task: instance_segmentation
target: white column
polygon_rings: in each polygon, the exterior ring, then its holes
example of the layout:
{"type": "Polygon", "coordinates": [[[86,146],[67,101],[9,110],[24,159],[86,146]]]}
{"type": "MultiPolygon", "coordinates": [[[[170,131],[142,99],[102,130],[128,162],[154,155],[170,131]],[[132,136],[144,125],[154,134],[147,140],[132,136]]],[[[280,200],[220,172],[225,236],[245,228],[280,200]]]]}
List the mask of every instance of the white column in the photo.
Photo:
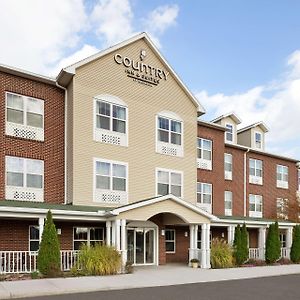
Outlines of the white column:
{"type": "Polygon", "coordinates": [[[210,224],[207,224],[206,227],[206,268],[210,268],[211,267],[210,260],[210,224]]]}
{"type": "Polygon", "coordinates": [[[201,268],[206,268],[206,228],[207,224],[202,224],[201,227],[201,268]]]}
{"type": "Polygon", "coordinates": [[[190,260],[194,258],[194,235],[195,229],[194,225],[190,225],[189,227],[190,231],[190,239],[189,254],[189,262],[190,264],[190,260]]]}
{"type": "Polygon", "coordinates": [[[287,229],[286,234],[286,244],[288,257],[290,260],[290,250],[292,245],[293,237],[293,227],[291,227],[287,229]]]}
{"type": "Polygon", "coordinates": [[[264,260],[265,258],[265,250],[266,234],[266,227],[260,227],[259,230],[258,242],[259,250],[259,255],[260,259],[264,260]]]}
{"type": "Polygon", "coordinates": [[[198,245],[197,241],[198,243],[198,225],[195,225],[194,228],[194,249],[198,249],[197,245],[198,245]]]}
{"type": "Polygon", "coordinates": [[[111,221],[106,221],[106,242],[107,246],[110,246],[111,244],[111,221]]]}
{"type": "Polygon", "coordinates": [[[40,244],[42,240],[42,236],[44,229],[44,225],[45,219],[44,217],[40,217],[39,220],[39,240],[40,244]]]}
{"type": "Polygon", "coordinates": [[[121,221],[121,247],[122,257],[122,261],[123,265],[125,265],[127,261],[127,253],[126,236],[126,221],[127,220],[123,219],[121,221]]]}
{"type": "Polygon", "coordinates": [[[119,219],[116,219],[115,222],[115,247],[117,251],[120,251],[121,249],[120,241],[121,243],[120,236],[120,223],[121,223],[119,219]]]}
{"type": "Polygon", "coordinates": [[[114,221],[112,222],[111,223],[112,228],[111,233],[111,245],[115,247],[116,247],[116,230],[115,221],[114,221]]]}
{"type": "Polygon", "coordinates": [[[233,245],[234,239],[235,230],[235,226],[231,225],[230,224],[227,228],[228,234],[227,233],[228,239],[228,243],[229,245],[233,245]]]}

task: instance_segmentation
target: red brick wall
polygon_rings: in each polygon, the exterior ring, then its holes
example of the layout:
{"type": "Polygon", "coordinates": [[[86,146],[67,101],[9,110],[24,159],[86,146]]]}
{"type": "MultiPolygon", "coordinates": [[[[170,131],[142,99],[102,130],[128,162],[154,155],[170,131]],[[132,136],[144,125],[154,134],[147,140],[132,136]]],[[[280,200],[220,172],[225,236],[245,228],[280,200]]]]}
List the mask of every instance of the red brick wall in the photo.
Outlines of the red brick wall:
{"type": "Polygon", "coordinates": [[[212,159],[213,166],[211,171],[209,170],[197,169],[197,178],[198,182],[212,183],[213,187],[213,214],[218,215],[223,215],[224,213],[224,158],[224,132],[216,129],[210,128],[200,125],[198,125],[198,137],[212,140],[213,144],[213,148],[212,159]]]}
{"type": "Polygon", "coordinates": [[[211,227],[211,229],[212,239],[219,238],[217,239],[222,239],[226,241],[227,241],[228,237],[228,234],[227,227],[211,227]]]}
{"type": "Polygon", "coordinates": [[[30,80],[0,72],[0,142],[1,146],[0,151],[0,200],[5,199],[5,155],[9,155],[37,159],[44,160],[44,201],[51,203],[64,203],[64,91],[56,87],[51,85],[30,80]],[[6,90],[12,92],[27,96],[38,98],[44,100],[44,127],[45,141],[43,142],[11,137],[5,135],[5,94],[6,90]]]}

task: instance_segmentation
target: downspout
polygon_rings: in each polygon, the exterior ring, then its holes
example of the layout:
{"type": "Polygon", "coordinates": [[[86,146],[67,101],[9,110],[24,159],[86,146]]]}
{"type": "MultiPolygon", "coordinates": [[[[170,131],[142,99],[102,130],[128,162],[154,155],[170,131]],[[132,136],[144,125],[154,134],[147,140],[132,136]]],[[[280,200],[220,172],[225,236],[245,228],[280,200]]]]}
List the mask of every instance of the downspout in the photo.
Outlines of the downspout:
{"type": "Polygon", "coordinates": [[[68,95],[67,88],[64,87],[58,84],[56,80],[56,86],[59,88],[63,89],[65,92],[65,102],[64,111],[65,109],[64,118],[64,161],[65,159],[64,166],[64,204],[67,204],[67,107],[67,99],[68,95]]]}
{"type": "Polygon", "coordinates": [[[247,154],[250,150],[250,148],[248,148],[246,152],[244,154],[244,217],[248,216],[247,215],[247,154]]]}

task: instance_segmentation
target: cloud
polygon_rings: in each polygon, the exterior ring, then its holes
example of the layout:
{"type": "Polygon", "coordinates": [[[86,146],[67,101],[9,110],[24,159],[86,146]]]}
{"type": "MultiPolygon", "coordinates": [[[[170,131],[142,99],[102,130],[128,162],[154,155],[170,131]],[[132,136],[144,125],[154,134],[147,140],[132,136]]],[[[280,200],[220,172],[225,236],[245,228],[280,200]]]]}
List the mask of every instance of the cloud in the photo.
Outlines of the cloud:
{"type": "Polygon", "coordinates": [[[280,78],[268,84],[255,87],[243,93],[239,93],[231,95],[226,95],[221,93],[213,95],[208,95],[207,91],[202,91],[196,94],[199,101],[209,111],[208,118],[212,118],[231,111],[235,111],[241,118],[243,122],[242,127],[246,126],[252,123],[263,120],[271,130],[266,136],[266,146],[268,151],[274,151],[288,155],[299,157],[299,148],[300,134],[299,127],[300,105],[300,51],[296,51],[288,57],[286,73],[280,78]]]}

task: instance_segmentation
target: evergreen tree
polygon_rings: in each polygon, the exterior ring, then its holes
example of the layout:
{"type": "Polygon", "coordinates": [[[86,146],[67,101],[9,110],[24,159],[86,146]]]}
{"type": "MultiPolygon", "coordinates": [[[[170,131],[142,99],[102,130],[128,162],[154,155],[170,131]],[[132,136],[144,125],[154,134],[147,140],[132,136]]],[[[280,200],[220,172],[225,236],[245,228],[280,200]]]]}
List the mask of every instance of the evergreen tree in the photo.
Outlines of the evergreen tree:
{"type": "Polygon", "coordinates": [[[235,259],[237,265],[241,265],[244,262],[242,257],[241,248],[241,232],[240,225],[238,225],[235,230],[235,233],[233,246],[234,248],[233,255],[235,259]]]}
{"type": "Polygon", "coordinates": [[[290,256],[292,261],[295,263],[300,263],[300,225],[296,225],[294,228],[293,238],[291,250],[290,256]]]}
{"type": "Polygon", "coordinates": [[[243,261],[243,263],[247,261],[249,257],[248,239],[248,233],[246,228],[246,224],[244,223],[241,230],[241,258],[243,261]]]}
{"type": "Polygon", "coordinates": [[[42,241],[41,241],[37,259],[37,267],[39,271],[44,275],[49,276],[54,276],[60,273],[60,247],[57,234],[56,228],[53,222],[51,211],[49,209],[47,216],[42,237],[42,241]]]}
{"type": "Polygon", "coordinates": [[[280,257],[280,244],[279,235],[278,224],[275,223],[270,225],[269,228],[266,241],[266,251],[265,255],[267,263],[275,263],[280,257]]]}

